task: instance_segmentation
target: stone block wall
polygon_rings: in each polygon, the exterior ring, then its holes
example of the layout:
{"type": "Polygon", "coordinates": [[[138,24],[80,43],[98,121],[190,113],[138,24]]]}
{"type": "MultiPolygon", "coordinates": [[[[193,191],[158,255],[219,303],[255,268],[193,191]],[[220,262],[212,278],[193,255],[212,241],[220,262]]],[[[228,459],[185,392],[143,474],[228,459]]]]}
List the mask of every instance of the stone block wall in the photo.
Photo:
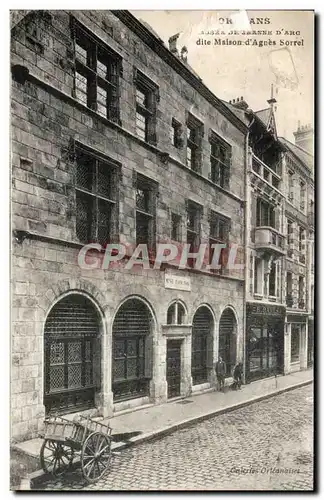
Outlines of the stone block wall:
{"type": "Polygon", "coordinates": [[[135,244],[135,192],[133,184],[134,170],[154,180],[159,184],[156,211],[157,242],[169,240],[171,228],[170,211],[176,211],[182,218],[182,241],[185,241],[186,200],[191,199],[202,206],[201,241],[207,243],[209,235],[208,213],[210,208],[231,218],[230,241],[243,246],[243,209],[244,133],[230,120],[191,87],[189,83],[124,25],[113,13],[104,11],[72,12],[75,16],[123,58],[120,105],[121,126],[115,125],[73,100],[73,45],[70,30],[70,13],[62,11],[28,13],[12,31],[11,64],[28,68],[30,77],[26,81],[12,78],[11,107],[12,230],[28,232],[21,238],[14,233],[12,249],[12,369],[11,380],[12,436],[17,439],[35,435],[40,427],[44,416],[43,395],[44,352],[43,336],[45,319],[54,303],[67,293],[74,291],[90,296],[101,311],[103,324],[102,393],[99,398],[105,414],[113,412],[111,388],[111,332],[113,319],[122,301],[129,296],[140,296],[150,305],[156,317],[154,397],[157,402],[165,398],[165,341],[160,326],[166,323],[167,309],[172,300],[179,299],[186,303],[189,324],[197,308],[207,303],[215,318],[214,360],[217,355],[218,322],[223,309],[229,304],[235,310],[238,322],[238,352],[243,352],[243,299],[242,272],[234,273],[233,279],[188,271],[173,271],[191,278],[191,292],[164,289],[164,272],[151,269],[126,271],[122,265],[113,270],[83,270],[76,264],[80,246],[76,234],[75,166],[71,155],[71,146],[75,140],[121,163],[121,174],[119,186],[119,237],[122,242],[135,244]],[[157,147],[149,146],[135,137],[135,94],[133,78],[134,65],[159,85],[160,100],[157,115],[157,147]],[[178,149],[170,144],[169,135],[173,116],[185,127],[186,114],[189,110],[204,122],[202,173],[197,175],[185,167],[185,147],[178,149]],[[221,136],[232,146],[230,192],[217,187],[208,179],[210,150],[208,140],[210,128],[221,136]],[[166,163],[160,153],[170,153],[166,163]]]}

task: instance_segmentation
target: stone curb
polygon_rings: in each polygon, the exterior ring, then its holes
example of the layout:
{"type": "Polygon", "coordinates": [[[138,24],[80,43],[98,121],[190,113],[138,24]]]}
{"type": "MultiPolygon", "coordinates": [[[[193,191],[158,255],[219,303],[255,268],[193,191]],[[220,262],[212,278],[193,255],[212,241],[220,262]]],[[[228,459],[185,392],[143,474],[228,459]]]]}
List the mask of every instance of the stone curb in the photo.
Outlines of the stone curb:
{"type": "MultiPolygon", "coordinates": [[[[204,414],[189,418],[178,423],[174,424],[131,438],[129,441],[118,444],[112,444],[112,453],[117,452],[144,442],[160,438],[176,431],[211,418],[218,415],[231,412],[257,402],[268,399],[272,397],[313,383],[313,377],[312,379],[295,384],[281,389],[275,390],[266,394],[253,397],[245,401],[234,404],[224,408],[214,410],[204,414]]],[[[20,486],[20,490],[29,490],[36,489],[38,485],[53,477],[41,470],[38,470],[28,475],[28,477],[23,480],[24,484],[20,486]]],[[[73,464],[73,468],[79,466],[79,460],[73,464]]]]}

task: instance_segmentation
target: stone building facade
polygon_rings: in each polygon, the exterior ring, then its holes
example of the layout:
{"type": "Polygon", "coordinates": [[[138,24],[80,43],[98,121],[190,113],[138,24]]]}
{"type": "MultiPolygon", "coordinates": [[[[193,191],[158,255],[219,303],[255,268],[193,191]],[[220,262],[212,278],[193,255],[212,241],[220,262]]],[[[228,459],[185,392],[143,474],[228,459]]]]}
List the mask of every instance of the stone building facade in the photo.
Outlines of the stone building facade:
{"type": "MultiPolygon", "coordinates": [[[[244,271],[224,268],[216,272],[193,269],[190,261],[184,270],[170,264],[162,270],[154,268],[156,244],[173,242],[181,248],[187,242],[196,250],[198,243],[207,243],[207,258],[211,242],[244,245],[244,185],[242,181],[246,156],[246,126],[231,109],[213,95],[175,50],[170,51],[157,36],[126,11],[29,11],[12,26],[11,55],[12,248],[12,281],[11,412],[12,437],[17,440],[36,435],[46,415],[56,412],[64,414],[96,408],[99,415],[110,416],[121,410],[148,403],[157,403],[211,388],[215,384],[213,366],[220,353],[226,360],[229,374],[234,362],[243,359],[244,291],[244,271]],[[125,258],[106,270],[101,265],[106,244],[123,243],[127,249],[125,258]],[[149,245],[150,265],[126,268],[132,249],[139,243],[149,245]],[[102,251],[93,249],[87,256],[87,269],[78,262],[79,251],[89,242],[98,244],[102,251]]],[[[222,264],[229,258],[224,250],[222,264]]]]}
{"type": "Polygon", "coordinates": [[[277,136],[274,109],[275,100],[272,96],[268,101],[269,106],[262,110],[253,112],[243,98],[235,99],[227,104],[249,128],[249,146],[246,169],[246,229],[245,252],[246,271],[245,280],[246,292],[245,357],[246,380],[250,381],[276,374],[286,374],[309,367],[313,364],[314,350],[314,198],[314,174],[312,132],[311,126],[299,127],[295,135],[296,144],[277,136]],[[299,143],[303,144],[308,150],[302,148],[299,143]]]}
{"type": "MultiPolygon", "coordinates": [[[[285,261],[283,288],[286,299],[285,373],[307,368],[313,364],[314,350],[314,285],[315,243],[314,239],[315,231],[315,223],[314,168],[314,159],[311,153],[298,146],[298,130],[295,134],[296,145],[283,138],[279,140],[285,146],[284,163],[285,215],[285,223],[287,239],[287,253],[285,261]]],[[[309,126],[302,129],[309,131],[309,126]]],[[[313,145],[309,143],[312,152],[313,145]]]]}

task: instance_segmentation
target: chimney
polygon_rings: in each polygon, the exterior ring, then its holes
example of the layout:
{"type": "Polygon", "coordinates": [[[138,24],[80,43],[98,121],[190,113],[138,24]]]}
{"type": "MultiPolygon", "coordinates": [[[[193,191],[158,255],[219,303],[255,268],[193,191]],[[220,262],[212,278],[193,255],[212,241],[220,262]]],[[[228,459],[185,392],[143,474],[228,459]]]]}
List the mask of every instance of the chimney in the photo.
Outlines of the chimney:
{"type": "Polygon", "coordinates": [[[188,51],[186,47],[184,46],[183,46],[180,53],[180,57],[182,61],[186,63],[187,61],[188,51]]]}
{"type": "Polygon", "coordinates": [[[248,105],[248,104],[243,97],[242,95],[239,99],[239,97],[235,99],[229,101],[229,103],[237,108],[245,111],[249,106],[248,105]]]}
{"type": "Polygon", "coordinates": [[[300,122],[298,122],[298,128],[296,132],[294,132],[295,142],[296,145],[302,148],[308,152],[313,155],[314,153],[314,143],[313,145],[314,137],[314,130],[310,123],[301,127],[300,122]]]}
{"type": "Polygon", "coordinates": [[[177,41],[180,35],[180,33],[178,33],[170,37],[168,41],[169,45],[169,49],[174,55],[179,56],[179,54],[177,48],[177,41]]]}

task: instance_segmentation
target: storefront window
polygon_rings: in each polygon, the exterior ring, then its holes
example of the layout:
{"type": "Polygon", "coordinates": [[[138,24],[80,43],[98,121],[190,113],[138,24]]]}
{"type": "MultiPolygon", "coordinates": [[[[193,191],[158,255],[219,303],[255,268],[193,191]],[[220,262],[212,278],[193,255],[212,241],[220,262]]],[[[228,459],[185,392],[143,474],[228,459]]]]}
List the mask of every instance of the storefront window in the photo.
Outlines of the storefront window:
{"type": "Polygon", "coordinates": [[[261,346],[262,338],[262,328],[251,328],[250,335],[250,344],[249,348],[250,354],[250,372],[258,371],[261,369],[262,357],[262,350],[261,346]]]}
{"type": "Polygon", "coordinates": [[[278,359],[276,339],[276,331],[268,327],[266,322],[264,327],[264,325],[257,328],[252,327],[250,331],[249,350],[250,372],[255,372],[260,371],[267,373],[276,370],[278,363],[278,359]]]}
{"type": "Polygon", "coordinates": [[[298,326],[292,326],[291,333],[291,362],[298,362],[300,358],[300,327],[298,326]]]}

